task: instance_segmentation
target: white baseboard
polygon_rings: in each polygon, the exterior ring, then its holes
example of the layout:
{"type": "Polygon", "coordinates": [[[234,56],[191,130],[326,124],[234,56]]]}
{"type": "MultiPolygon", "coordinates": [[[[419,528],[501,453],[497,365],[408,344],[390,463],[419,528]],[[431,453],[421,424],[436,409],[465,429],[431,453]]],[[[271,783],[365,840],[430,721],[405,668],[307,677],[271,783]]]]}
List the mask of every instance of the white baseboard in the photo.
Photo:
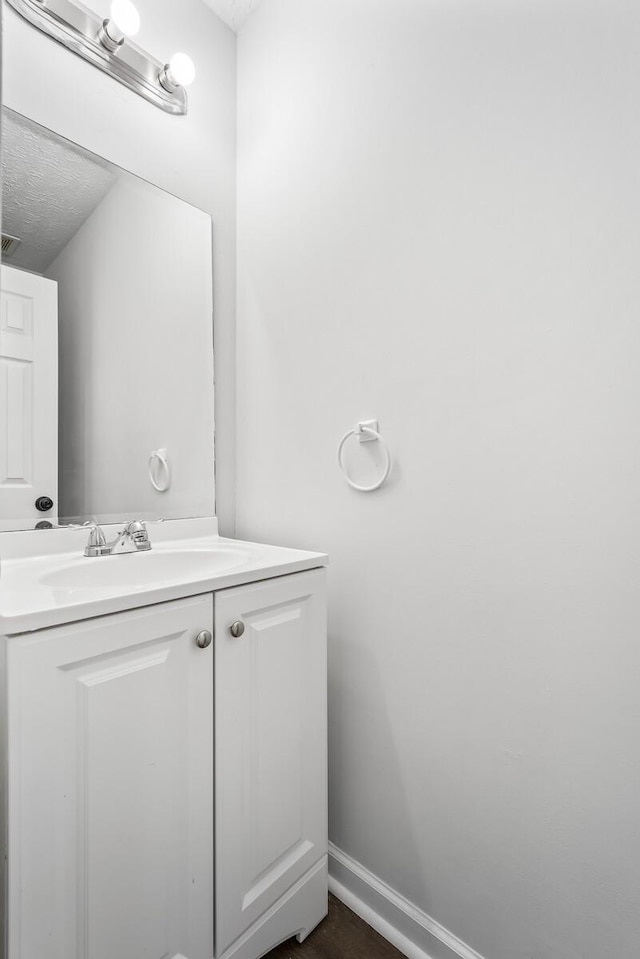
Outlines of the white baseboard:
{"type": "Polygon", "coordinates": [[[370,925],[409,959],[484,959],[477,952],[452,933],[392,889],[360,864],[330,843],[329,848],[329,890],[340,900],[370,925]]]}

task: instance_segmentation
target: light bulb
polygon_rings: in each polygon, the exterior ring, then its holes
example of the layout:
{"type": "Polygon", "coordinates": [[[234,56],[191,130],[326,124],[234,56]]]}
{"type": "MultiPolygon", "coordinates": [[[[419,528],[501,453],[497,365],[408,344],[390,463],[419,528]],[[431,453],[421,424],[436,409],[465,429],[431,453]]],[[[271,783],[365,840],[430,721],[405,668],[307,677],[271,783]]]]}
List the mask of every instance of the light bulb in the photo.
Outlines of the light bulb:
{"type": "Polygon", "coordinates": [[[187,87],[194,81],[196,72],[194,63],[189,56],[183,53],[176,53],[160,72],[158,78],[162,86],[172,94],[181,87],[187,87]]]}
{"type": "Polygon", "coordinates": [[[104,21],[98,32],[98,39],[106,49],[115,54],[123,44],[125,37],[131,37],[136,35],[140,27],[140,17],[134,4],[129,0],[113,0],[110,9],[110,18],[104,21]]]}
{"type": "Polygon", "coordinates": [[[111,4],[109,26],[113,25],[120,34],[124,37],[132,37],[136,35],[140,28],[140,16],[134,4],[129,0],[114,0],[111,4]]]}
{"type": "Polygon", "coordinates": [[[196,72],[194,63],[188,55],[179,52],[173,55],[170,61],[169,66],[170,71],[176,83],[181,86],[186,87],[191,85],[194,81],[196,72]]]}

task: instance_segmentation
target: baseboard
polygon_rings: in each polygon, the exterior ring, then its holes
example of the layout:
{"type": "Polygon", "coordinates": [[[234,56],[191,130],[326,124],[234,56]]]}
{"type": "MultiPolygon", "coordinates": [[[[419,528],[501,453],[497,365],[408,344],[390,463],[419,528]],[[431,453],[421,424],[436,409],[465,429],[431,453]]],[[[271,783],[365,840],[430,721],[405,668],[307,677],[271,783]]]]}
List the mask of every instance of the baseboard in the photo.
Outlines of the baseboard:
{"type": "Polygon", "coordinates": [[[333,845],[329,843],[329,890],[340,900],[410,959],[484,959],[477,952],[444,927],[392,889],[360,864],[333,845]]]}

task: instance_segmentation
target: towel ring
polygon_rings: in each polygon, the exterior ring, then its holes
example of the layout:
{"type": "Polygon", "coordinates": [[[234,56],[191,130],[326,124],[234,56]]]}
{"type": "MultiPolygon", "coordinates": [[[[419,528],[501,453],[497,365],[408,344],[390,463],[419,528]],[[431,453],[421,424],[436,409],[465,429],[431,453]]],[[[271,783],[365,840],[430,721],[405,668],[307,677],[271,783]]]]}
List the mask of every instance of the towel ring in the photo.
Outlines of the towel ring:
{"type": "Polygon", "coordinates": [[[361,492],[371,492],[380,488],[387,479],[391,471],[392,465],[392,461],[390,453],[380,433],[370,427],[358,424],[359,425],[347,431],[342,438],[338,447],[338,462],[341,470],[347,483],[354,489],[361,492]],[[344,462],[344,457],[343,455],[346,442],[353,435],[360,435],[366,433],[370,439],[379,441],[385,454],[386,461],[383,474],[379,480],[371,485],[365,486],[356,483],[348,476],[344,462]]]}
{"type": "Polygon", "coordinates": [[[161,493],[168,491],[171,484],[171,472],[167,457],[167,449],[153,450],[148,461],[148,471],[150,481],[155,490],[161,493]],[[157,460],[160,467],[158,471],[160,475],[159,480],[164,473],[164,485],[156,479],[154,473],[154,465],[157,460]]]}

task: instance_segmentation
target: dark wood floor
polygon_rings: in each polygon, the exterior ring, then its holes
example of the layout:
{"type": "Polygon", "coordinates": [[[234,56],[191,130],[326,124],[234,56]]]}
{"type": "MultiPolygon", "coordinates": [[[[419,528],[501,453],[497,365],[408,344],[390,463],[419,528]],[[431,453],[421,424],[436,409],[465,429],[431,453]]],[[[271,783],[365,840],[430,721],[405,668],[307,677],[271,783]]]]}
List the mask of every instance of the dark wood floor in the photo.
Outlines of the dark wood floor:
{"type": "Polygon", "coordinates": [[[289,940],[270,952],[264,959],[404,959],[403,955],[362,920],[331,895],[329,901],[329,915],[300,945],[295,939],[289,940]]]}

